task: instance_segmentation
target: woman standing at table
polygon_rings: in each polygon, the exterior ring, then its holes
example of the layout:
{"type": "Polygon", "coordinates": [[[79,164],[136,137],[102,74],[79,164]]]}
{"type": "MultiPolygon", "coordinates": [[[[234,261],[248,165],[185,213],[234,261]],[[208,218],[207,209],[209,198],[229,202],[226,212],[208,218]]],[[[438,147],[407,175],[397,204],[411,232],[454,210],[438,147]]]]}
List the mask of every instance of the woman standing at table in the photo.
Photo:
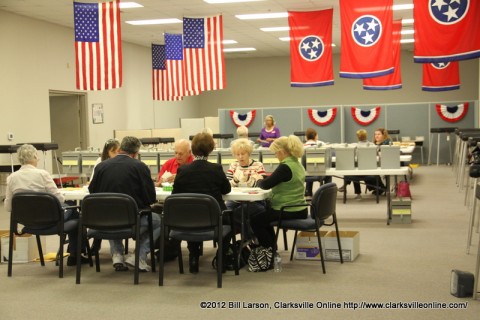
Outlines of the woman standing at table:
{"type": "MultiPolygon", "coordinates": [[[[232,154],[238,160],[231,163],[226,175],[232,187],[256,187],[259,181],[263,180],[266,173],[262,163],[251,158],[251,154],[253,150],[253,146],[248,139],[237,139],[232,142],[231,149],[232,154]]],[[[236,227],[240,227],[241,223],[241,204],[234,201],[227,201],[226,205],[230,209],[234,210],[234,218],[236,227]]],[[[248,204],[248,216],[250,217],[265,211],[265,201],[256,201],[248,204]]],[[[248,234],[246,238],[250,238],[248,234]]]]}
{"type": "MultiPolygon", "coordinates": [[[[261,246],[274,249],[276,245],[274,228],[269,224],[273,221],[279,220],[281,206],[292,205],[306,204],[304,194],[305,171],[299,160],[303,155],[304,151],[303,144],[297,136],[291,135],[287,137],[281,137],[275,140],[270,147],[270,150],[275,153],[275,157],[281,162],[276,170],[268,177],[258,182],[258,186],[263,189],[272,189],[272,193],[271,206],[265,213],[252,217],[251,224],[253,230],[261,246]]],[[[308,211],[306,207],[299,210],[298,208],[287,208],[281,219],[305,219],[308,215],[308,211]]]]}
{"type": "MultiPolygon", "coordinates": [[[[215,142],[210,134],[202,132],[197,134],[193,137],[191,149],[195,159],[192,163],[183,165],[178,168],[173,187],[172,194],[181,193],[197,193],[210,195],[215,198],[223,211],[227,209],[221,196],[231,192],[231,186],[220,164],[212,163],[208,161],[208,157],[215,147],[215,142]]],[[[189,269],[190,273],[198,273],[199,269],[199,261],[201,242],[196,242],[188,241],[189,259],[189,269]]],[[[229,237],[223,237],[227,240],[223,247],[227,248],[229,237]]],[[[226,251],[223,253],[225,258],[226,251]]]]}
{"type": "Polygon", "coordinates": [[[280,130],[275,125],[275,121],[272,115],[267,115],[265,118],[264,123],[265,127],[261,129],[261,133],[259,138],[257,140],[261,145],[261,147],[269,147],[273,141],[280,137],[280,130]]]}
{"type": "Polygon", "coordinates": [[[391,139],[389,135],[387,130],[383,128],[377,128],[374,133],[374,141],[375,145],[390,145],[391,141],[391,139]]]}

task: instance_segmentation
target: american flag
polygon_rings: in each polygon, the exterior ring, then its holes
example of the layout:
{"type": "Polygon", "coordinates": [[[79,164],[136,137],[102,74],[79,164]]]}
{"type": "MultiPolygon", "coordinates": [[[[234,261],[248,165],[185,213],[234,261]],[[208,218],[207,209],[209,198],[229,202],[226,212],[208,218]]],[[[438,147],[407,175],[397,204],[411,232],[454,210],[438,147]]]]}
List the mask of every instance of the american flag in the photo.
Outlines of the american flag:
{"type": "Polygon", "coordinates": [[[74,2],[75,45],[76,57],[76,88],[80,90],[105,90],[109,89],[120,88],[122,84],[122,59],[120,19],[119,0],[104,3],[96,4],[74,2]]]}
{"type": "Polygon", "coordinates": [[[168,86],[169,82],[167,77],[166,62],[165,45],[152,44],[152,76],[153,96],[153,100],[172,101],[182,100],[182,97],[176,97],[171,95],[171,90],[168,86]]]}
{"type": "Polygon", "coordinates": [[[224,56],[223,51],[223,24],[221,15],[217,15],[212,17],[200,18],[183,18],[184,52],[185,53],[184,60],[186,79],[186,89],[189,94],[198,94],[203,91],[210,90],[218,90],[223,89],[226,85],[224,56]]]}
{"type": "Polygon", "coordinates": [[[169,95],[173,97],[183,97],[185,94],[185,86],[183,66],[183,39],[181,34],[171,34],[165,33],[164,37],[165,39],[165,51],[166,65],[168,86],[170,90],[169,95]]]}

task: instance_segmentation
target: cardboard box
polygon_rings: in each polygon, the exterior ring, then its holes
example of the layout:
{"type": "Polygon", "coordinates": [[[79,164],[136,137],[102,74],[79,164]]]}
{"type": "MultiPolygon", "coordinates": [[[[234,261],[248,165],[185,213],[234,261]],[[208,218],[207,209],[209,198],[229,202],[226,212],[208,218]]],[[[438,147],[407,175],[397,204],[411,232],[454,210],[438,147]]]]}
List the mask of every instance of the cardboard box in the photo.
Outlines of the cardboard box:
{"type": "MultiPolygon", "coordinates": [[[[315,232],[306,232],[302,231],[297,234],[296,251],[296,259],[301,260],[321,260],[319,247],[318,246],[318,240],[315,232]]],[[[320,230],[320,233],[322,248],[325,248],[324,236],[329,232],[320,230]]]]}
{"type": "MultiPolygon", "coordinates": [[[[358,231],[340,231],[340,243],[341,241],[343,260],[346,261],[354,261],[359,254],[360,240],[360,235],[358,231]]],[[[325,260],[330,261],[340,261],[337,239],[336,235],[336,231],[329,231],[325,236],[325,260]]]]}
{"type": "Polygon", "coordinates": [[[396,199],[392,200],[392,216],[391,223],[394,224],[409,224],[413,221],[411,219],[412,214],[411,205],[411,200],[403,198],[401,199],[396,199]]]}
{"type": "MultiPolygon", "coordinates": [[[[36,239],[35,235],[27,234],[20,235],[15,235],[14,239],[13,254],[13,263],[26,263],[33,260],[38,258],[39,256],[36,239]]],[[[0,230],[0,251],[1,263],[8,263],[9,234],[9,230],[0,230]]],[[[44,236],[40,236],[43,249],[45,254],[46,246],[46,240],[44,236]]]]}

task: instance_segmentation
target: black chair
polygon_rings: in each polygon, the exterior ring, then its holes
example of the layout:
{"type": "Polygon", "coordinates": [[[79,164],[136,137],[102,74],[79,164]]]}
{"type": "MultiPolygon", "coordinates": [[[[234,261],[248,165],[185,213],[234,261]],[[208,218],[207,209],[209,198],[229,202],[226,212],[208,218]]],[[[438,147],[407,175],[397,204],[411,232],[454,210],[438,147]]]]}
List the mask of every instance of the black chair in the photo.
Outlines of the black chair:
{"type": "MultiPolygon", "coordinates": [[[[119,193],[98,193],[87,195],[82,202],[80,219],[78,224],[79,238],[86,233],[87,239],[94,239],[93,245],[98,249],[98,244],[102,239],[115,240],[121,240],[131,238],[136,241],[135,256],[134,284],[139,284],[139,259],[140,219],[142,215],[146,214],[148,218],[148,229],[150,240],[150,249],[152,272],[155,272],[155,261],[153,236],[152,215],[150,209],[146,210],[139,210],[135,201],[131,196],[119,193]]],[[[81,266],[79,257],[80,245],[77,246],[77,264],[76,283],[79,284],[81,276],[81,266]]],[[[94,250],[96,271],[100,273],[100,264],[98,250],[94,250]]]]}
{"type": "MultiPolygon", "coordinates": [[[[57,256],[57,260],[59,260],[59,277],[63,279],[63,259],[67,233],[77,229],[78,219],[74,219],[64,222],[64,209],[57,198],[53,194],[42,192],[18,192],[12,198],[12,210],[11,214],[9,236],[8,269],[8,276],[12,277],[12,263],[14,234],[20,234],[18,231],[18,223],[23,225],[22,233],[28,233],[36,236],[37,245],[40,258],[41,266],[45,266],[40,236],[55,235],[59,235],[59,250],[57,256]]],[[[75,206],[66,208],[79,208],[75,206]]]]}
{"type": "MultiPolygon", "coordinates": [[[[222,211],[217,201],[212,196],[204,194],[187,193],[173,194],[165,198],[161,226],[161,235],[169,233],[171,238],[178,240],[179,264],[179,271],[183,275],[183,261],[181,251],[181,241],[187,241],[200,242],[213,240],[217,242],[218,246],[217,255],[217,287],[222,288],[222,267],[223,239],[227,236],[231,237],[230,241],[234,244],[233,225],[233,220],[231,217],[231,210],[222,211]],[[230,225],[223,225],[224,217],[228,215],[230,221],[230,225]]],[[[164,273],[163,262],[165,237],[161,236],[160,239],[159,282],[159,286],[163,286],[164,273]]],[[[235,269],[235,275],[239,275],[238,264],[238,253],[234,245],[235,269]]]]}
{"type": "Polygon", "coordinates": [[[295,230],[295,234],[291,253],[290,260],[293,260],[293,254],[295,249],[298,231],[306,231],[315,232],[317,236],[322,266],[323,273],[326,273],[323,252],[320,236],[320,228],[325,225],[330,226],[334,225],[336,233],[341,263],[343,263],[343,259],[339,233],[336,212],[337,185],[334,183],[328,183],[320,186],[313,196],[310,204],[294,205],[285,206],[281,208],[281,212],[280,219],[272,223],[272,225],[277,227],[276,234],[276,240],[278,240],[279,229],[295,230]],[[286,208],[291,208],[294,207],[310,207],[310,216],[306,219],[288,219],[282,220],[282,214],[286,208]],[[327,220],[331,220],[331,222],[327,223],[327,220]]]}

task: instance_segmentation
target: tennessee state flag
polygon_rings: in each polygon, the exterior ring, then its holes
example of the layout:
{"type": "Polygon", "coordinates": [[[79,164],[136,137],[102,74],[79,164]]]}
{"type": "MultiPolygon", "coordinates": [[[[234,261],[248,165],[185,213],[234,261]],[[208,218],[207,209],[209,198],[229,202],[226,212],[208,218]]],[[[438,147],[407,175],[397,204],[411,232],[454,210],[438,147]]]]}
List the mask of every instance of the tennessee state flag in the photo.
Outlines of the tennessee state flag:
{"type": "Polygon", "coordinates": [[[395,20],[393,23],[393,46],[394,68],[394,72],[388,75],[373,78],[369,78],[363,79],[363,90],[388,90],[401,89],[402,87],[401,70],[400,66],[401,54],[401,44],[400,42],[401,38],[402,20],[395,20]]]}
{"type": "Polygon", "coordinates": [[[341,49],[340,76],[347,78],[368,78],[386,75],[394,72],[394,62],[393,55],[388,53],[393,52],[392,30],[393,18],[392,10],[393,0],[340,0],[341,34],[341,49]]]}
{"type": "Polygon", "coordinates": [[[291,87],[311,87],[333,85],[334,81],[332,59],[332,27],[333,9],[326,9],[326,10],[303,12],[298,12],[288,11],[288,17],[290,33],[291,87]]]}
{"type": "Polygon", "coordinates": [[[453,62],[449,62],[427,63],[423,64],[423,72],[422,91],[443,91],[456,90],[460,88],[459,63],[455,61],[453,62]]]}
{"type": "Polygon", "coordinates": [[[422,63],[431,62],[444,62],[470,59],[480,57],[480,1],[476,0],[414,0],[414,37],[415,41],[414,48],[414,61],[422,63]]]}

